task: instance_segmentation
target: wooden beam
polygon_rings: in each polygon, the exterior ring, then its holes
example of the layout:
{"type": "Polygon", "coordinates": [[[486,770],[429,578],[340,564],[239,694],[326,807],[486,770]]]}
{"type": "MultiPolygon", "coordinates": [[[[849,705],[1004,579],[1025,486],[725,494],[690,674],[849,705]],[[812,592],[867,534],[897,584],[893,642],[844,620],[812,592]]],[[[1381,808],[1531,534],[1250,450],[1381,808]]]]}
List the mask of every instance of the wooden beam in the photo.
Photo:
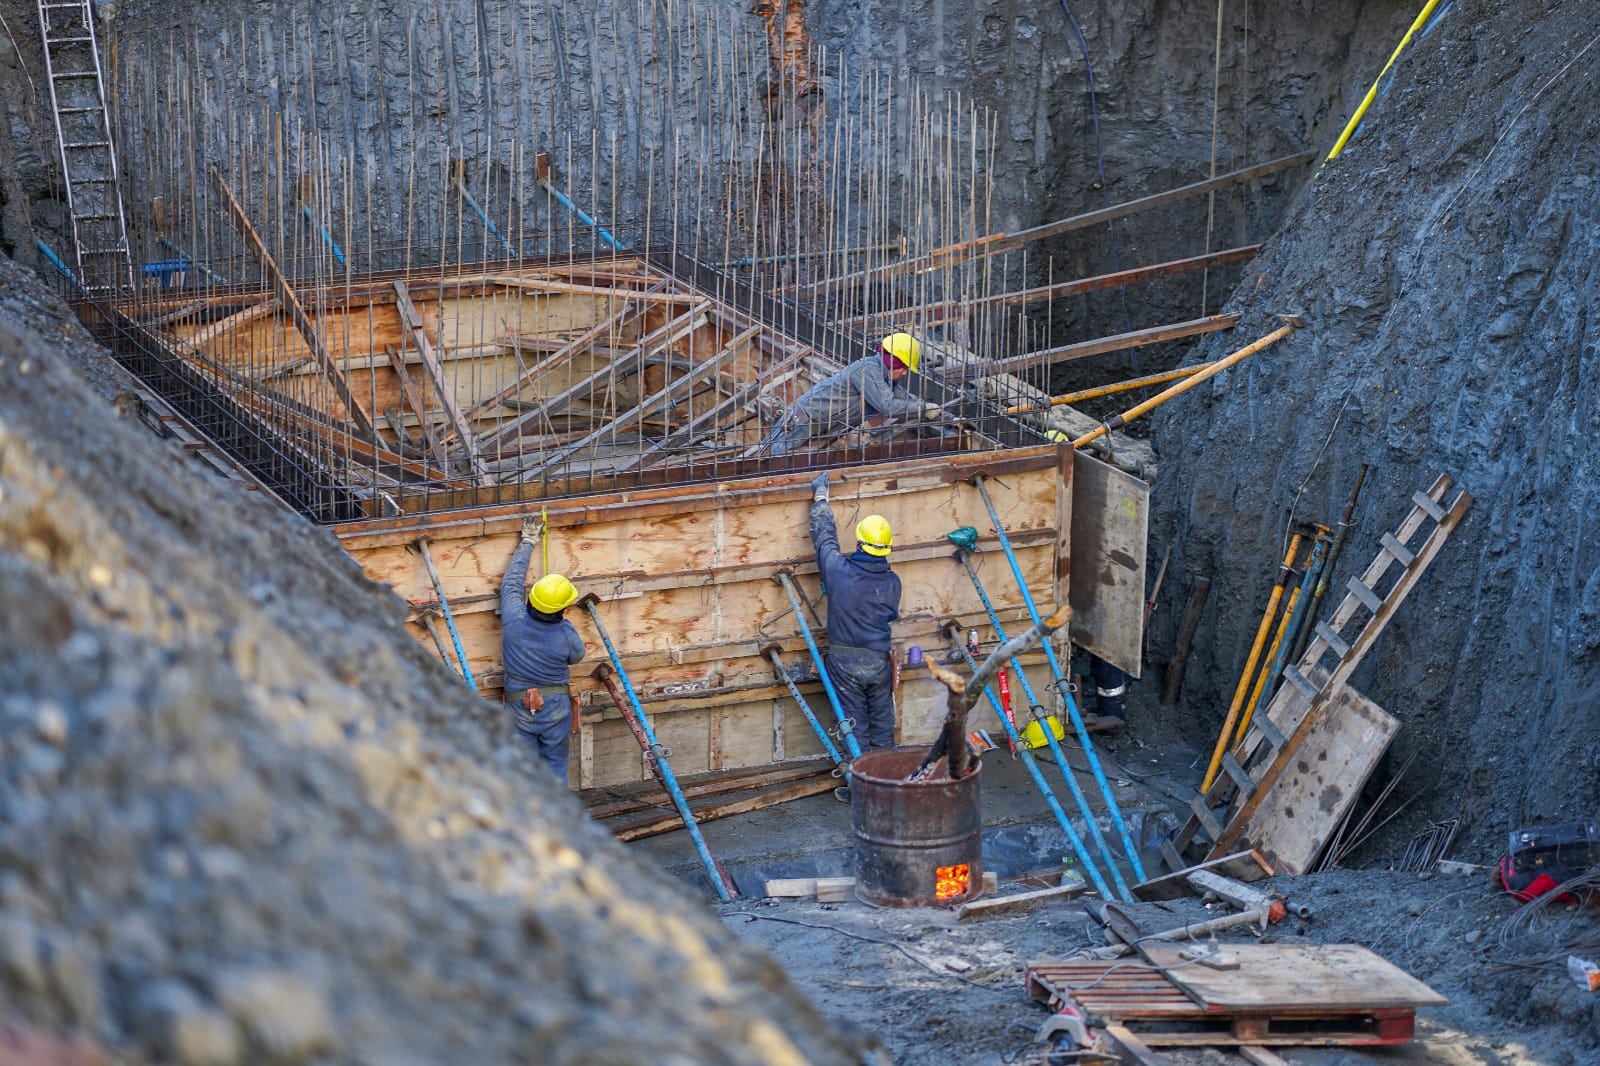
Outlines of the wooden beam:
{"type": "Polygon", "coordinates": [[[1111,221],[1273,174],[1312,161],[1318,154],[1314,151],[1306,151],[1109,207],[1050,222],[1012,234],[998,233],[938,249],[917,258],[818,281],[805,286],[791,286],[778,292],[801,292],[802,297],[810,298],[858,284],[906,274],[924,273],[983,256],[1018,249],[1029,243],[1111,221]]]}
{"type": "Polygon", "coordinates": [[[417,417],[420,429],[429,450],[444,471],[448,472],[450,467],[449,456],[439,440],[437,430],[429,416],[420,394],[412,383],[403,354],[392,347],[386,347],[385,351],[390,360],[400,385],[403,399],[411,408],[417,417]]]}
{"type": "Polygon", "coordinates": [[[1136,899],[1147,901],[1174,899],[1196,894],[1187,877],[1197,872],[1214,871],[1240,881],[1256,881],[1273,875],[1276,871],[1257,852],[1246,850],[1192,866],[1188,866],[1166,875],[1148,880],[1134,886],[1132,891],[1136,899]]]}
{"type": "Polygon", "coordinates": [[[696,383],[713,374],[737,352],[738,348],[762,330],[763,326],[757,324],[748,328],[734,337],[713,356],[697,365],[688,373],[667,383],[665,387],[583,438],[558,450],[548,458],[542,458],[538,463],[514,479],[519,482],[530,481],[568,457],[593,445],[608,435],[629,428],[643,419],[644,415],[686,389],[692,390],[696,383]]]}
{"type": "Polygon", "coordinates": [[[800,356],[796,354],[770,369],[761,372],[761,380],[744,387],[708,409],[699,413],[638,455],[613,469],[613,474],[627,472],[637,467],[653,465],[671,457],[672,451],[686,445],[720,425],[724,416],[734,411],[740,411],[739,423],[754,415],[745,409],[758,396],[776,389],[801,372],[803,367],[799,365],[800,356]]]}
{"type": "MultiPolygon", "coordinates": [[[[618,365],[625,360],[614,360],[557,395],[546,400],[480,439],[479,444],[483,452],[497,452],[518,436],[524,426],[559,409],[575,398],[590,393],[600,381],[613,372],[627,374],[633,371],[618,365]]],[[[704,310],[711,305],[708,301],[697,305],[641,339],[628,355],[639,356],[652,346],[670,344],[686,333],[691,332],[705,323],[704,310]]]]}
{"type": "Polygon", "coordinates": [[[624,296],[630,301],[688,306],[693,304],[697,297],[690,293],[665,292],[660,281],[647,290],[619,287],[588,286],[543,279],[532,279],[509,275],[485,275],[483,280],[510,288],[534,289],[567,294],[589,295],[619,297],[624,296]]]}
{"type": "Polygon", "coordinates": [[[278,298],[325,374],[346,411],[347,418],[360,434],[376,440],[374,427],[364,412],[357,404],[342,371],[323,345],[315,327],[301,305],[292,288],[259,236],[219,170],[214,165],[209,173],[232,221],[269,280],[278,298]]]}
{"type": "Polygon", "coordinates": [[[937,325],[986,307],[1049,301],[1096,290],[1120,286],[1248,260],[1258,252],[1260,245],[1248,245],[1199,256],[1144,266],[1097,276],[1030,289],[970,299],[940,301],[857,316],[837,321],[834,325],[865,326],[879,319],[907,320],[916,318],[921,326],[937,325]]]}
{"type": "Polygon", "coordinates": [[[1237,312],[1210,316],[1169,325],[1152,327],[1048,349],[1034,351],[1003,359],[965,364],[946,372],[946,377],[957,376],[966,378],[996,375],[1048,366],[1105,353],[1131,349],[1231,328],[1237,325],[1241,317],[1237,312]]]}
{"type": "Polygon", "coordinates": [[[277,301],[272,299],[263,300],[202,328],[186,338],[182,338],[180,343],[199,349],[236,328],[274,312],[277,307],[277,301]]]}
{"type": "Polygon", "coordinates": [[[1172,1066],[1172,1060],[1168,1057],[1152,1050],[1147,1044],[1124,1025],[1114,1024],[1106,1027],[1105,1032],[1115,1045],[1116,1054],[1124,1066],[1172,1066]]]}
{"type": "MultiPolygon", "coordinates": [[[[837,785],[830,773],[780,786],[740,800],[716,804],[694,811],[695,821],[700,824],[733,816],[830,791],[837,785]]],[[[675,811],[645,822],[618,829],[613,834],[618,840],[627,842],[682,828],[684,823],[675,811]]]]}
{"type": "Polygon", "coordinates": [[[513,381],[473,404],[464,414],[469,422],[513,397],[550,372],[566,365],[575,357],[592,347],[602,336],[620,331],[630,319],[642,312],[630,301],[615,315],[601,322],[539,362],[513,381]]]}
{"type": "MultiPolygon", "coordinates": [[[[698,798],[778,784],[833,773],[830,764],[796,767],[760,768],[732,777],[681,786],[682,793],[689,798],[698,798]]],[[[655,791],[632,797],[622,797],[586,808],[590,817],[598,820],[655,808],[665,810],[671,806],[672,800],[665,792],[655,791]]]]}
{"type": "Polygon", "coordinates": [[[496,480],[484,471],[477,441],[471,432],[456,401],[453,389],[427,335],[425,326],[410,297],[406,282],[402,279],[394,279],[393,286],[396,296],[396,304],[401,320],[417,351],[440,399],[442,407],[465,447],[473,474],[481,486],[492,487],[496,480]]]}
{"type": "Polygon", "coordinates": [[[963,905],[957,909],[956,915],[958,920],[1024,911],[1041,904],[1074,898],[1087,892],[1087,885],[1079,883],[1071,885],[1057,886],[991,898],[984,898],[963,905]]]}

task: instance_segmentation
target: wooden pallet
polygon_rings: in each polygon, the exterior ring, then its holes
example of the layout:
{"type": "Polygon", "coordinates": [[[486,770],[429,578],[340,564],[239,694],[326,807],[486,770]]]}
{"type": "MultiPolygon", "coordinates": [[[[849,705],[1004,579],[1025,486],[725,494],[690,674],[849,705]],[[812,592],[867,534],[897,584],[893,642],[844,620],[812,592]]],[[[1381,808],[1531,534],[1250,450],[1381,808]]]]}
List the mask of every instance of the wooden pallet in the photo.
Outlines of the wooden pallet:
{"type": "MultiPolygon", "coordinates": [[[[1275,807],[1262,808],[1297,755],[1304,755],[1310,740],[1325,749],[1348,747],[1340,733],[1353,708],[1369,721],[1371,730],[1393,732],[1382,719],[1389,717],[1345,684],[1470,507],[1472,496],[1460,491],[1446,504],[1452,481],[1442,474],[1427,491],[1413,494],[1411,511],[1393,533],[1384,533],[1374,560],[1361,575],[1350,580],[1347,594],[1330,619],[1316,624],[1313,638],[1303,656],[1280,672],[1284,681],[1263,713],[1256,716],[1241,743],[1222,758],[1223,774],[1191,803],[1191,817],[1161,852],[1174,872],[1189,865],[1182,852],[1196,840],[1207,843],[1207,859],[1214,859],[1247,846],[1256,847],[1281,872],[1304,873],[1322,846],[1324,838],[1295,841],[1291,854],[1280,855],[1261,838],[1267,821],[1275,816],[1275,807]],[[1395,563],[1399,572],[1385,592],[1378,590],[1395,563]],[[1429,525],[1428,535],[1414,548],[1409,543],[1429,525]]],[[[1344,788],[1341,803],[1352,804],[1374,762],[1370,750],[1351,755],[1353,788],[1344,788]]]]}
{"type": "Polygon", "coordinates": [[[1181,958],[1186,944],[1145,942],[1140,949],[1151,962],[1071,960],[1029,963],[1025,974],[1029,997],[1057,1008],[1068,1003],[1107,1026],[1121,1026],[1149,1046],[1367,1046],[1401,1044],[1413,1039],[1416,1007],[1445,1005],[1446,1001],[1423,983],[1364,948],[1353,945],[1227,945],[1225,951],[1239,960],[1238,970],[1213,970],[1181,958]]]}

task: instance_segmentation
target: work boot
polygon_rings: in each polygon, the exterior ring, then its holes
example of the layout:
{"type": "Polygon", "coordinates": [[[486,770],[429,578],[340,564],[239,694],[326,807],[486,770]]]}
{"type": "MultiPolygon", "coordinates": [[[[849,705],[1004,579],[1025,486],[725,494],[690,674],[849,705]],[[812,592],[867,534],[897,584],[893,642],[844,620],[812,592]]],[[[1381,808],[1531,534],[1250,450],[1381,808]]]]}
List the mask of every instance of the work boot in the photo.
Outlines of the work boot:
{"type": "Polygon", "coordinates": [[[833,791],[833,795],[836,801],[846,804],[851,804],[851,792],[849,786],[838,786],[833,791]]]}

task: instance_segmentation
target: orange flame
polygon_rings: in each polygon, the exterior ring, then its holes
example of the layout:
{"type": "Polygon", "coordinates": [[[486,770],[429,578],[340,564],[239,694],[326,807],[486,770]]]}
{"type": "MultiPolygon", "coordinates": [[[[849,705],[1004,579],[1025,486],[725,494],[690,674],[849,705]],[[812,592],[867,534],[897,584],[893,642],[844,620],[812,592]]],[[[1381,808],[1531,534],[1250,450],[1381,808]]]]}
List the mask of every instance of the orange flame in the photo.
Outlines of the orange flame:
{"type": "Polygon", "coordinates": [[[967,895],[971,882],[970,863],[936,868],[936,899],[941,901],[967,895]]]}

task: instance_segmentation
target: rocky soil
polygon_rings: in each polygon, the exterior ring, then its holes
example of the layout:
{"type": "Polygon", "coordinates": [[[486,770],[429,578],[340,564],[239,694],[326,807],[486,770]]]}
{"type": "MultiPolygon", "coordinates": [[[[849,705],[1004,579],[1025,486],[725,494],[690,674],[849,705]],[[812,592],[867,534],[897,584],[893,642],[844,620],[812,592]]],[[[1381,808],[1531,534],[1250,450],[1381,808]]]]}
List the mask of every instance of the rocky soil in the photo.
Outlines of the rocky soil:
{"type": "Polygon", "coordinates": [[[85,1033],[125,1062],[200,1064],[346,1062],[845,1062],[855,1055],[763,954],[745,948],[689,897],[586,820],[575,800],[503,734],[503,711],[473,698],[401,631],[402,602],[369,582],[329,535],[267,501],[217,480],[134,416],[120,377],[70,314],[28,271],[0,257],[0,679],[0,1020],[85,1033]]]}

